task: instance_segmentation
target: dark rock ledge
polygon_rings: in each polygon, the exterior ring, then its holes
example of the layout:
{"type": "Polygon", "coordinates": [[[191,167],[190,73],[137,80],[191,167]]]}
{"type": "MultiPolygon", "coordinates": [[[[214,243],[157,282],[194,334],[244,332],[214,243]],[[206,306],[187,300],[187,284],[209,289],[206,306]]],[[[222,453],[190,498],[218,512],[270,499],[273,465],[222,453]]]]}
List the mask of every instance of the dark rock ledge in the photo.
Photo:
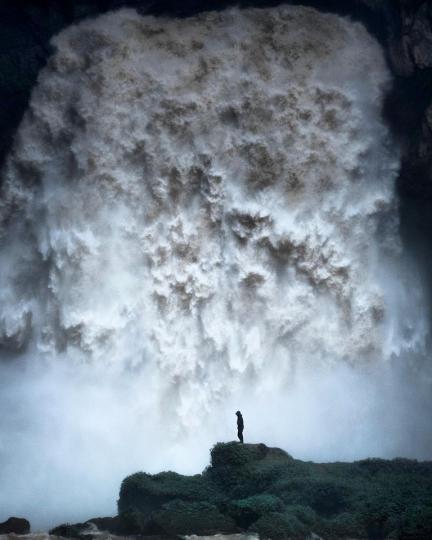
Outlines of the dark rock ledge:
{"type": "Polygon", "coordinates": [[[62,525],[49,532],[58,536],[83,539],[100,538],[100,531],[107,531],[114,535],[133,535],[158,540],[194,534],[198,535],[256,533],[262,539],[287,540],[319,538],[325,539],[414,540],[430,540],[432,536],[432,462],[420,462],[404,459],[368,459],[350,463],[318,463],[298,461],[279,448],[270,448],[262,444],[244,444],[232,443],[217,443],[211,451],[211,465],[198,475],[186,476],[170,471],[152,475],[137,471],[122,482],[118,504],[119,513],[117,517],[92,519],[83,524],[62,525]]]}
{"type": "Polygon", "coordinates": [[[30,533],[30,523],[26,519],[14,517],[11,517],[1,524],[0,522],[0,535],[13,533],[14,534],[24,535],[30,533]]]}

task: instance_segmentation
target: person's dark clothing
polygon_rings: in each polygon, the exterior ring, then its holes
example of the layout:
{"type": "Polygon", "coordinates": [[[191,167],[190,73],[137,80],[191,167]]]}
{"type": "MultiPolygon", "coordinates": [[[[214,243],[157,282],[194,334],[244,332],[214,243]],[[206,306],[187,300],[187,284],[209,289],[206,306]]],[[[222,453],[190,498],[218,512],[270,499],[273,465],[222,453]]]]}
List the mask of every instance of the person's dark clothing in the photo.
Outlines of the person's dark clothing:
{"type": "Polygon", "coordinates": [[[243,435],[244,425],[243,418],[239,410],[236,414],[237,415],[237,419],[238,437],[240,442],[243,443],[243,435]]]}

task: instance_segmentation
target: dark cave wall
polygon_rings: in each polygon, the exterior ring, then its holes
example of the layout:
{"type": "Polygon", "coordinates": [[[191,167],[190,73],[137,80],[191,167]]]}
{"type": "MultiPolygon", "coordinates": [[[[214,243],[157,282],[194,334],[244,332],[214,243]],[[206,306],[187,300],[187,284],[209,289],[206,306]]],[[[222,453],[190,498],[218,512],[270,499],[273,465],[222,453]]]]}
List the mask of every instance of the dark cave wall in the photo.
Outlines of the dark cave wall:
{"type": "MultiPolygon", "coordinates": [[[[401,232],[407,244],[424,260],[424,267],[432,260],[432,251],[429,247],[429,233],[432,229],[432,2],[424,0],[292,0],[285,3],[306,5],[352,17],[363,22],[384,46],[389,65],[394,75],[394,85],[387,99],[383,112],[402,147],[402,165],[398,185],[401,201],[401,232]]],[[[31,90],[37,79],[37,75],[50,53],[49,39],[66,26],[83,18],[124,6],[134,7],[142,13],[186,16],[203,10],[224,8],[231,5],[252,6],[267,6],[280,4],[282,2],[263,0],[187,0],[180,2],[173,0],[19,0],[15,2],[5,2],[0,5],[0,92],[0,165],[9,150],[17,127],[27,106],[31,90]]]]}
{"type": "Polygon", "coordinates": [[[432,245],[430,238],[432,231],[432,2],[428,0],[397,0],[388,25],[388,35],[384,45],[394,77],[393,89],[387,98],[383,113],[400,142],[402,149],[402,157],[401,168],[398,180],[398,188],[400,199],[400,227],[404,245],[420,263],[419,267],[428,288],[429,305],[432,305],[432,245]]]}

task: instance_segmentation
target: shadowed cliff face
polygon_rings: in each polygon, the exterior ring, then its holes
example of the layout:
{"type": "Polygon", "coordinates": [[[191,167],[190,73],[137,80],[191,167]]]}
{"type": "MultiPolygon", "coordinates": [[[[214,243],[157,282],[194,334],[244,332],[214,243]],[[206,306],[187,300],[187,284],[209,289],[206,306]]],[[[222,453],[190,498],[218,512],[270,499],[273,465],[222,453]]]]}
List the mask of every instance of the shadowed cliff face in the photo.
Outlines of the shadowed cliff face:
{"type": "Polygon", "coordinates": [[[400,211],[401,221],[401,231],[405,245],[419,261],[430,289],[431,278],[430,271],[432,262],[430,236],[432,231],[432,3],[423,1],[402,1],[398,2],[398,12],[389,28],[387,47],[389,62],[395,78],[393,88],[388,97],[384,113],[393,131],[397,135],[402,147],[402,159],[398,185],[401,203],[400,211]]]}

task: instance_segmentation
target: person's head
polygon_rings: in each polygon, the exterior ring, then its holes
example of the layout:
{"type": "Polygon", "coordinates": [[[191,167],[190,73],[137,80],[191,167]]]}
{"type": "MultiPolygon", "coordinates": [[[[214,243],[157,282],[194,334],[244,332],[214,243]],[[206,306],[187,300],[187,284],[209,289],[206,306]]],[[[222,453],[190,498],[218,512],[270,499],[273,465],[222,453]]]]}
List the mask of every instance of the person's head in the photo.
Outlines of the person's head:
{"type": "Polygon", "coordinates": [[[241,416],[241,412],[239,411],[238,410],[235,414],[238,416],[241,416]]]}

